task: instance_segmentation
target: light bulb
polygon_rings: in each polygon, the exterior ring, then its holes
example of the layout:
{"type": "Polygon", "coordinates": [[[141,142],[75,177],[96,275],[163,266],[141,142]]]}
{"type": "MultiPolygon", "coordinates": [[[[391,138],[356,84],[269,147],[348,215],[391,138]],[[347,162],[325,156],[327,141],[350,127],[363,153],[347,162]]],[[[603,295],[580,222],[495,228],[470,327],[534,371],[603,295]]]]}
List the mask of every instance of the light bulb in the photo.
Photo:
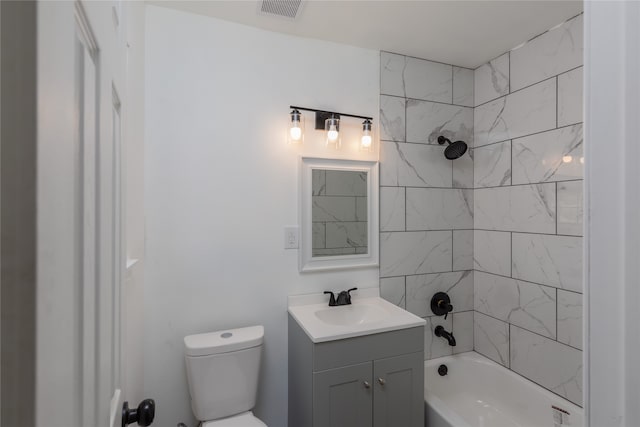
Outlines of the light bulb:
{"type": "Polygon", "coordinates": [[[295,127],[291,127],[290,130],[290,136],[293,141],[299,141],[302,135],[302,131],[300,127],[296,125],[292,125],[295,127]]]}
{"type": "Polygon", "coordinates": [[[580,163],[583,164],[584,164],[584,157],[580,157],[580,163]]]}
{"type": "Polygon", "coordinates": [[[335,127],[335,126],[332,125],[330,129],[327,133],[327,138],[331,141],[336,141],[338,137],[338,132],[335,127]]]}
{"type": "Polygon", "coordinates": [[[566,156],[563,156],[562,160],[564,163],[568,163],[572,162],[573,159],[572,156],[568,155],[564,155],[566,156]]]}
{"type": "Polygon", "coordinates": [[[361,139],[361,144],[363,148],[368,148],[371,146],[372,140],[371,136],[369,135],[363,135],[361,139]]]}

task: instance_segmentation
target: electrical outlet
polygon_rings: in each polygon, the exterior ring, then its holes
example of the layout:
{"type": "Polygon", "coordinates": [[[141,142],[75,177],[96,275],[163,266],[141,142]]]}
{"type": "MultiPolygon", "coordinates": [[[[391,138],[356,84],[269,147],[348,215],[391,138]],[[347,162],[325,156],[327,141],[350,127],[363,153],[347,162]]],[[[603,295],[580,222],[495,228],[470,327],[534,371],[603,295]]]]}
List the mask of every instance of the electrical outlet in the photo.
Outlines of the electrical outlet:
{"type": "Polygon", "coordinates": [[[298,227],[289,226],[284,228],[284,249],[296,249],[299,247],[298,240],[298,227]]]}

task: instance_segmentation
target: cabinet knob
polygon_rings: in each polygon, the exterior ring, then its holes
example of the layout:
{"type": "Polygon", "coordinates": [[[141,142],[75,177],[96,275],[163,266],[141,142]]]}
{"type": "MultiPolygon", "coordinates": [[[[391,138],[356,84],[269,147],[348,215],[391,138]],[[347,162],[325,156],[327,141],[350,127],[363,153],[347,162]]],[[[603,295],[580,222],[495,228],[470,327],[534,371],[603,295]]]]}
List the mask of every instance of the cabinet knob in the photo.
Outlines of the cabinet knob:
{"type": "Polygon", "coordinates": [[[386,380],[385,380],[382,378],[378,378],[377,380],[380,385],[383,386],[386,384],[386,380]]]}
{"type": "Polygon", "coordinates": [[[363,383],[365,388],[368,389],[372,386],[370,384],[369,382],[365,380],[363,383]]]}

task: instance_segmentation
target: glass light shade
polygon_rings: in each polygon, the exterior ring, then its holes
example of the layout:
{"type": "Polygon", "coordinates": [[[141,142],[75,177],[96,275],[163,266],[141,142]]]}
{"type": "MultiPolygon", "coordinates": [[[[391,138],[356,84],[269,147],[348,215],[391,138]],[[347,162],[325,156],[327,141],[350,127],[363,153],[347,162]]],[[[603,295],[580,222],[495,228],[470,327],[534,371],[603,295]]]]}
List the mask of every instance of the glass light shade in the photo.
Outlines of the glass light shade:
{"type": "Polygon", "coordinates": [[[363,123],[363,132],[362,132],[360,148],[363,151],[371,151],[373,137],[371,129],[372,125],[370,120],[366,119],[363,123]]]}
{"type": "Polygon", "coordinates": [[[287,140],[289,144],[295,144],[302,143],[304,139],[304,119],[302,114],[296,109],[292,111],[291,110],[289,124],[287,135],[287,140]]]}
{"type": "Polygon", "coordinates": [[[572,162],[573,158],[571,155],[566,155],[562,157],[562,161],[565,163],[569,163],[572,162]]]}
{"type": "Polygon", "coordinates": [[[340,120],[336,117],[332,117],[325,120],[326,141],[326,145],[339,149],[341,145],[341,139],[339,131],[339,124],[340,120]]]}

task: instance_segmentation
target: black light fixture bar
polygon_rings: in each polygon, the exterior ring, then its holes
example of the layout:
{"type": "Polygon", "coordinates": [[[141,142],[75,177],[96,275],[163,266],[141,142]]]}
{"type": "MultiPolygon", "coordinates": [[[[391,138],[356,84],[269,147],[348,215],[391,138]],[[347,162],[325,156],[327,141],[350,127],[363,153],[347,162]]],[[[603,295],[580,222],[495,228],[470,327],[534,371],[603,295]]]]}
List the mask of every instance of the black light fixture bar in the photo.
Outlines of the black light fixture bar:
{"type": "Polygon", "coordinates": [[[364,119],[373,120],[373,118],[372,117],[356,115],[349,114],[329,111],[310,108],[295,106],[291,106],[288,108],[295,109],[309,111],[326,114],[330,115],[331,114],[338,116],[343,116],[364,119]]]}

